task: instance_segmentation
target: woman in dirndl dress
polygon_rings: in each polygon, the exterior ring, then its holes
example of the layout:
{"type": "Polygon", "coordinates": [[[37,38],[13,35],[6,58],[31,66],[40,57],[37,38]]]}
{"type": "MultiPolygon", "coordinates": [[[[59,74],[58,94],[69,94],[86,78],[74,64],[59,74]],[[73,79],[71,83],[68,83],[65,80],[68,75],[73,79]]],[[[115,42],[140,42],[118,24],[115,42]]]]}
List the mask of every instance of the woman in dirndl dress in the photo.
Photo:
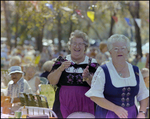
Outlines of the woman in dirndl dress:
{"type": "MultiPolygon", "coordinates": [[[[95,117],[98,118],[145,118],[146,107],[147,107],[149,96],[149,91],[146,87],[141,73],[138,67],[132,65],[128,62],[127,61],[127,57],[130,50],[130,44],[129,40],[126,36],[118,34],[113,34],[108,40],[108,49],[112,59],[108,62],[102,66],[98,67],[93,77],[91,86],[90,90],[87,91],[85,95],[88,97],[97,104],[96,109],[95,117]],[[135,97],[136,97],[140,104],[140,106],[139,111],[137,108],[135,104],[135,97]]],[[[87,71],[84,71],[83,75],[86,75],[87,71]]]]}
{"type": "Polygon", "coordinates": [[[96,68],[98,65],[96,61],[96,59],[92,58],[92,59],[85,55],[87,54],[85,53],[89,43],[87,35],[83,32],[78,30],[75,30],[75,31],[71,33],[68,44],[69,47],[68,47],[71,52],[72,53],[63,58],[60,56],[57,58],[52,68],[52,70],[48,76],[48,80],[50,81],[50,84],[57,85],[57,89],[55,93],[55,99],[53,107],[53,110],[59,118],[67,118],[71,113],[78,112],[85,112],[90,113],[94,115],[94,102],[89,99],[91,98],[86,97],[85,94],[90,88],[90,87],[92,76],[96,70],[96,68]],[[83,80],[82,74],[84,70],[87,66],[90,72],[87,79],[83,80]]]}

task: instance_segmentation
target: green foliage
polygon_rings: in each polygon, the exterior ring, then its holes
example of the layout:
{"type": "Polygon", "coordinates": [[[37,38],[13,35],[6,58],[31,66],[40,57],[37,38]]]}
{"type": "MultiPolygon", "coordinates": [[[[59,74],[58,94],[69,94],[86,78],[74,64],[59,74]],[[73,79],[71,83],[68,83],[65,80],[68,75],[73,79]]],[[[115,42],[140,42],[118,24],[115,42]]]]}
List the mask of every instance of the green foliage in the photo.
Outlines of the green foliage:
{"type": "MultiPolygon", "coordinates": [[[[124,19],[124,17],[132,18],[129,12],[128,3],[131,1],[37,1],[38,9],[36,9],[34,5],[29,1],[15,1],[15,7],[9,6],[9,11],[10,13],[9,18],[11,22],[10,29],[13,36],[17,33],[23,43],[24,40],[28,39],[27,35],[31,35],[32,37],[36,37],[38,34],[44,30],[44,36],[42,37],[49,36],[49,38],[47,39],[58,38],[58,33],[57,35],[58,27],[58,22],[59,18],[61,20],[61,24],[62,38],[68,40],[69,34],[71,32],[75,30],[76,29],[82,30],[85,32],[87,32],[90,38],[98,39],[98,37],[95,32],[93,28],[95,28],[98,33],[102,38],[103,39],[107,39],[109,35],[110,25],[111,21],[111,17],[115,12],[119,22],[114,24],[113,33],[124,33],[128,31],[129,27],[124,19]],[[88,11],[92,9],[95,13],[95,18],[94,22],[89,21],[91,20],[87,17],[87,11],[88,11]],[[54,11],[53,11],[46,6],[45,7],[45,3],[48,3],[53,5],[54,11]],[[81,10],[81,14],[85,17],[83,18],[75,12],[76,9],[81,10]],[[61,7],[65,7],[70,9],[73,11],[67,11],[61,7]],[[96,5],[96,7],[92,7],[92,5],[96,5]],[[73,14],[74,15],[74,19],[72,19],[73,14]],[[52,35],[47,35],[47,34],[51,34],[52,35]],[[119,24],[119,26],[117,25],[115,24],[119,24]]],[[[142,40],[149,39],[149,37],[148,22],[146,21],[149,17],[149,6],[144,1],[140,1],[140,16],[142,20],[141,33],[142,40]]],[[[6,30],[2,27],[2,31],[6,30]]],[[[131,32],[127,33],[130,37],[130,33],[131,32]]],[[[4,25],[1,26],[5,27],[4,25]]]]}

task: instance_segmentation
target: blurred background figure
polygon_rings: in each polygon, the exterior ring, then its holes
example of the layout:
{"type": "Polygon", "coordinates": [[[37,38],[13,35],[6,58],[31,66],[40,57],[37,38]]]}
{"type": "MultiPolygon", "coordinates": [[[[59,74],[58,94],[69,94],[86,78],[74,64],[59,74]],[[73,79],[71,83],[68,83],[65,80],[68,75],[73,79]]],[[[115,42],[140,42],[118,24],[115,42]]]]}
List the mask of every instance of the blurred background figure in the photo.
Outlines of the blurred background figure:
{"type": "Polygon", "coordinates": [[[131,63],[131,64],[136,66],[141,59],[141,56],[138,54],[136,54],[135,57],[131,63]]]}
{"type": "Polygon", "coordinates": [[[141,71],[145,84],[148,89],[149,89],[149,69],[147,68],[142,68],[141,71]]]}
{"type": "Polygon", "coordinates": [[[52,56],[52,58],[57,58],[59,55],[58,49],[55,47],[54,48],[54,52],[52,56]]]}
{"type": "Polygon", "coordinates": [[[34,64],[30,64],[32,63],[28,64],[25,66],[25,78],[30,86],[32,90],[33,93],[36,94],[37,94],[37,90],[39,89],[38,86],[40,83],[40,78],[37,76],[35,76],[36,72],[36,66],[35,68],[34,64]]]}
{"type": "Polygon", "coordinates": [[[6,62],[8,59],[7,53],[4,48],[1,50],[1,66],[3,69],[6,65],[6,62]]]}
{"type": "Polygon", "coordinates": [[[16,55],[17,56],[12,56],[9,63],[9,67],[14,66],[21,66],[22,61],[21,63],[21,57],[16,55]]]}
{"type": "Polygon", "coordinates": [[[100,52],[96,55],[96,59],[99,64],[101,65],[103,62],[108,61],[109,61],[109,56],[107,52],[108,51],[107,47],[107,43],[103,42],[101,42],[99,46],[100,52]]]}
{"type": "Polygon", "coordinates": [[[98,51],[97,51],[95,47],[91,47],[89,53],[87,53],[87,56],[94,58],[96,57],[98,51]]]}
{"type": "Polygon", "coordinates": [[[146,58],[147,58],[146,61],[145,68],[148,68],[149,70],[149,53],[147,53],[146,58]]]}
{"type": "Polygon", "coordinates": [[[39,66],[39,70],[42,70],[42,67],[45,62],[51,59],[50,54],[49,55],[48,51],[46,47],[43,47],[43,51],[42,49],[40,60],[38,66],[39,66]]]}
{"type": "Polygon", "coordinates": [[[45,71],[39,75],[41,76],[39,77],[43,77],[47,78],[47,77],[50,72],[52,68],[54,63],[56,63],[52,60],[48,60],[50,61],[47,61],[43,64],[42,69],[45,71]]]}
{"type": "MultiPolygon", "coordinates": [[[[145,84],[148,89],[149,89],[149,69],[147,68],[142,68],[141,71],[145,84]]],[[[147,110],[145,115],[147,115],[145,116],[149,118],[148,113],[149,115],[149,101],[148,103],[147,110]]]]}

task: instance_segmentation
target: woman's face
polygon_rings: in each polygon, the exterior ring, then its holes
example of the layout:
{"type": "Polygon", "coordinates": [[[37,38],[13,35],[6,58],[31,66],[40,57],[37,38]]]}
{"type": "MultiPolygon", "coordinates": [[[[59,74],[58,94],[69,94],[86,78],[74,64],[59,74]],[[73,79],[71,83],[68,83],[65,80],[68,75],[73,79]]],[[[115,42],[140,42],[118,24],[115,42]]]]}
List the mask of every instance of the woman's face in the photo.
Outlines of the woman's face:
{"type": "Polygon", "coordinates": [[[35,74],[35,68],[31,67],[28,67],[26,71],[26,76],[27,74],[28,78],[33,78],[35,74]]]}
{"type": "Polygon", "coordinates": [[[82,38],[73,38],[70,46],[71,56],[76,59],[79,59],[84,57],[85,45],[85,44],[82,38]]]}
{"type": "Polygon", "coordinates": [[[122,41],[121,42],[117,42],[113,43],[113,47],[110,52],[110,54],[112,58],[113,61],[117,62],[121,62],[126,61],[128,53],[129,53],[126,45],[126,42],[122,41]]]}

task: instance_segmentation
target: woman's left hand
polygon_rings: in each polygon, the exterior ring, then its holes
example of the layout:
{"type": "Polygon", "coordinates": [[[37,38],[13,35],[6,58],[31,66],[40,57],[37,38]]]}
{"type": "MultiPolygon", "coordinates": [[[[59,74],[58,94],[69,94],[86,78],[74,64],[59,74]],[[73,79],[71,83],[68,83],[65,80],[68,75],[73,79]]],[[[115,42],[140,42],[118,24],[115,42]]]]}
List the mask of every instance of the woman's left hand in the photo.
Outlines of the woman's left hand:
{"type": "Polygon", "coordinates": [[[83,78],[84,80],[84,78],[88,78],[89,74],[89,68],[88,70],[89,66],[87,66],[84,70],[82,74],[83,78]]]}
{"type": "Polygon", "coordinates": [[[143,113],[138,113],[137,118],[145,118],[145,114],[143,113]]]}

